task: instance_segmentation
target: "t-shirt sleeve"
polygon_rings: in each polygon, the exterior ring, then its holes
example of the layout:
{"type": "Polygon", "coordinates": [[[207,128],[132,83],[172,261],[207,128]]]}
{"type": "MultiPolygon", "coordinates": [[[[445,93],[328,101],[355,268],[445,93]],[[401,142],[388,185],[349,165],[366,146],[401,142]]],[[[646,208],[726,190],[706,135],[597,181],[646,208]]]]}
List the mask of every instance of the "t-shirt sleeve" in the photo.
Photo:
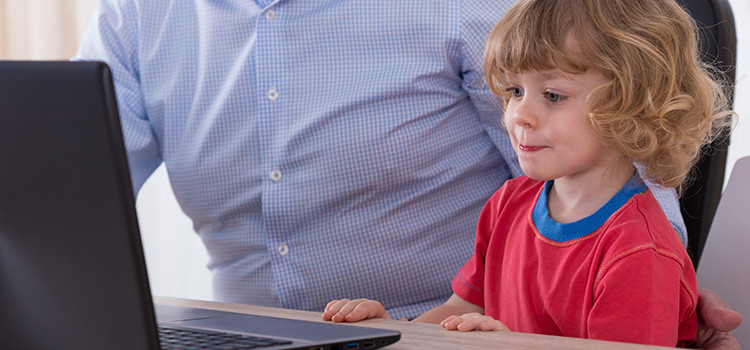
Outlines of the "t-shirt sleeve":
{"type": "Polygon", "coordinates": [[[484,267],[484,257],[480,255],[475,251],[471,258],[465,263],[452,280],[452,288],[455,294],[467,301],[480,307],[484,308],[484,287],[483,283],[484,267]]]}
{"type": "Polygon", "coordinates": [[[481,307],[485,307],[484,300],[484,289],[485,265],[488,247],[494,230],[497,223],[498,210],[501,206],[500,202],[509,186],[507,182],[504,186],[490,198],[483,208],[478,221],[474,253],[470,258],[460,269],[452,281],[452,290],[461,298],[471,303],[481,307]]]}

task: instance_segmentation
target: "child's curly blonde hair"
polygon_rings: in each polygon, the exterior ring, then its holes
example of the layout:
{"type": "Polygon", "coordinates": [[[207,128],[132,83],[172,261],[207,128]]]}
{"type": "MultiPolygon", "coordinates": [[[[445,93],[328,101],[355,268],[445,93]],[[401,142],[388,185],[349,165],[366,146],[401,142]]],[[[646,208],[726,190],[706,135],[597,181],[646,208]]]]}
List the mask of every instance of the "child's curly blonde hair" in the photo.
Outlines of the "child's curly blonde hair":
{"type": "Polygon", "coordinates": [[[623,155],[642,165],[642,176],[660,185],[681,188],[703,145],[718,135],[719,129],[727,127],[733,113],[727,110],[727,103],[720,84],[710,69],[698,56],[696,25],[690,16],[673,0],[522,0],[511,9],[490,34],[485,54],[485,74],[493,93],[507,98],[505,73],[518,73],[530,70],[546,70],[558,68],[568,73],[579,74],[591,68],[601,70],[608,82],[591,92],[588,118],[593,131],[606,143],[621,151],[623,155]]]}

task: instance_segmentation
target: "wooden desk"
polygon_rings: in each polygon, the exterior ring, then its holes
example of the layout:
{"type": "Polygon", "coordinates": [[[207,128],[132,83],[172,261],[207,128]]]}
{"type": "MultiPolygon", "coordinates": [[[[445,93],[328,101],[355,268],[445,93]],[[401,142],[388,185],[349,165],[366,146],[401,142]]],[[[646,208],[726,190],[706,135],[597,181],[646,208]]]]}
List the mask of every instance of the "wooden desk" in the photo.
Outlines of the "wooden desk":
{"type": "MultiPolygon", "coordinates": [[[[401,340],[395,344],[385,348],[389,350],[400,350],[423,349],[435,350],[448,349],[452,350],[459,349],[581,349],[626,350],[668,349],[670,348],[611,342],[510,332],[468,332],[464,333],[442,329],[439,325],[381,319],[372,319],[348,325],[358,325],[376,328],[395,330],[401,332],[401,340]]],[[[278,317],[322,322],[320,314],[315,312],[273,308],[256,306],[191,300],[163,297],[154,297],[156,303],[244,313],[248,313],[278,317]]]]}

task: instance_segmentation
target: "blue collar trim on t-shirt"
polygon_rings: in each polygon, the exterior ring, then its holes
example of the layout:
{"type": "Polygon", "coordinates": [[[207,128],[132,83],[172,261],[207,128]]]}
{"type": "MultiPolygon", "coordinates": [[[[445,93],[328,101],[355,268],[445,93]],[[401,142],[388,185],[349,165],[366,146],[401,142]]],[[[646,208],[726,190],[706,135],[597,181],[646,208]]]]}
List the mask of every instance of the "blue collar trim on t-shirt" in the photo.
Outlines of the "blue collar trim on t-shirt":
{"type": "Polygon", "coordinates": [[[547,194],[555,180],[546,181],[545,185],[536,202],[532,216],[535,225],[540,233],[545,237],[553,241],[560,242],[570,241],[587,235],[594,232],[605,223],[605,221],[628,201],[633,196],[644,192],[648,189],[637,173],[608,201],[608,202],[595,212],[589,216],[574,222],[568,223],[559,223],[550,217],[547,205],[547,194]]]}

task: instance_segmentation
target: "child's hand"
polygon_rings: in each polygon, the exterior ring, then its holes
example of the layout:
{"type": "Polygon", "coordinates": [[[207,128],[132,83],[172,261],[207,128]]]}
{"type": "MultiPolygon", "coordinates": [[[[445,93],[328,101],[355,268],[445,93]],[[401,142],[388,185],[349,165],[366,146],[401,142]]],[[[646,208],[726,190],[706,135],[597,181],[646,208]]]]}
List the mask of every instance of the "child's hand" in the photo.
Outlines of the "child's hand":
{"type": "Polygon", "coordinates": [[[355,322],[371,318],[382,318],[391,319],[380,302],[372,300],[364,299],[348,300],[350,299],[343,299],[341,300],[335,300],[328,303],[322,316],[323,320],[337,322],[355,322]]]}
{"type": "Polygon", "coordinates": [[[475,330],[490,331],[505,331],[510,330],[501,322],[496,320],[489,316],[483,315],[479,313],[473,312],[462,315],[454,315],[448,317],[440,323],[443,328],[450,330],[457,330],[462,332],[475,330]]]}

